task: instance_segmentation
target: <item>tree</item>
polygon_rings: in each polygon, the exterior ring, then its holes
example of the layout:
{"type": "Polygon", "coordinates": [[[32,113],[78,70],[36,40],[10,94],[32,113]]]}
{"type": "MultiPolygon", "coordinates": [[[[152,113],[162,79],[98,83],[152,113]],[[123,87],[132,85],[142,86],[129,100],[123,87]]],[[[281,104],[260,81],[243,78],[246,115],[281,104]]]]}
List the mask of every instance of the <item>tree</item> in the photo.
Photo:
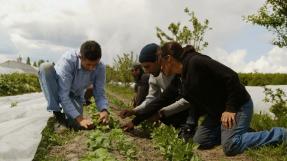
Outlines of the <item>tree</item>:
{"type": "Polygon", "coordinates": [[[120,81],[118,80],[117,79],[117,73],[114,68],[108,65],[106,65],[106,80],[107,82],[116,81],[120,81]]]}
{"type": "Polygon", "coordinates": [[[30,58],[31,57],[27,57],[26,64],[31,65],[30,58]]]}
{"type": "Polygon", "coordinates": [[[185,26],[185,25],[182,27],[180,22],[176,23],[172,23],[168,26],[168,30],[170,31],[172,35],[169,35],[163,31],[163,30],[158,27],[156,27],[156,33],[162,44],[169,41],[175,41],[179,43],[184,46],[187,45],[193,45],[196,50],[197,51],[201,51],[208,46],[208,42],[204,41],[204,36],[207,30],[213,29],[209,27],[209,21],[205,18],[204,22],[200,22],[193,11],[189,11],[189,9],[185,7],[184,11],[189,17],[189,22],[191,23],[191,27],[185,26]]]}
{"type": "Polygon", "coordinates": [[[250,22],[257,25],[262,26],[266,28],[270,31],[274,33],[276,36],[273,40],[273,44],[278,46],[281,47],[286,47],[287,45],[287,1],[285,0],[267,0],[264,5],[260,8],[256,14],[250,15],[243,18],[248,22],[250,22]]]}
{"type": "Polygon", "coordinates": [[[133,52],[129,53],[123,53],[123,55],[117,55],[117,57],[118,58],[114,59],[114,69],[116,72],[117,78],[127,86],[128,84],[128,83],[132,82],[131,68],[132,66],[136,61],[134,57],[134,56],[133,52]]]}
{"type": "Polygon", "coordinates": [[[36,67],[37,67],[37,65],[36,61],[34,61],[33,66],[36,67]]]}

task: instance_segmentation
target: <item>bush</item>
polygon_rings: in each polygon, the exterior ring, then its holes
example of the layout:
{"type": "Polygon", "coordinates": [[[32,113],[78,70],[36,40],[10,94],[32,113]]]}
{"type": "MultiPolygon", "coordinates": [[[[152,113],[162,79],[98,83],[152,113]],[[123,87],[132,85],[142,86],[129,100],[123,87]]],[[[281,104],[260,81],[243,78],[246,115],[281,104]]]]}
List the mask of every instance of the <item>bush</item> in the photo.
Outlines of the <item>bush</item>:
{"type": "Polygon", "coordinates": [[[282,74],[276,73],[272,74],[254,73],[239,73],[239,76],[241,83],[247,86],[257,86],[274,85],[286,85],[287,83],[287,74],[282,74]]]}
{"type": "Polygon", "coordinates": [[[194,151],[198,146],[192,143],[192,139],[191,141],[187,143],[182,139],[178,138],[178,131],[174,128],[170,126],[162,125],[160,127],[153,130],[152,137],[153,141],[163,154],[166,160],[171,161],[175,160],[186,161],[191,161],[189,160],[195,161],[200,160],[198,156],[194,153],[194,151]]]}
{"type": "Polygon", "coordinates": [[[264,87],[265,98],[264,101],[267,102],[271,102],[272,104],[270,111],[275,114],[276,119],[281,119],[279,118],[287,117],[287,100],[286,95],[282,89],[276,89],[276,91],[272,91],[272,89],[264,87]]]}
{"type": "Polygon", "coordinates": [[[37,92],[41,91],[40,85],[38,80],[37,76],[32,74],[18,73],[14,73],[12,74],[1,74],[0,77],[0,96],[4,96],[15,95],[20,94],[33,92],[37,92]]]}

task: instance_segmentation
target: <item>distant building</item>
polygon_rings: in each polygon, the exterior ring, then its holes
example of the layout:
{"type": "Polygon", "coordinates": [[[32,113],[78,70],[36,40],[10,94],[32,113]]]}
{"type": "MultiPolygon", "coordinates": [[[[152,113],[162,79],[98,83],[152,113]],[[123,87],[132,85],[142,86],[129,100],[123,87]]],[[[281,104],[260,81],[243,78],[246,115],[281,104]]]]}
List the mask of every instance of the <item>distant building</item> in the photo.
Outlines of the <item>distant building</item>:
{"type": "Polygon", "coordinates": [[[26,73],[37,74],[38,70],[30,65],[28,65],[18,61],[19,62],[15,61],[9,60],[5,62],[0,64],[0,74],[8,74],[16,72],[21,73],[26,73]]]}

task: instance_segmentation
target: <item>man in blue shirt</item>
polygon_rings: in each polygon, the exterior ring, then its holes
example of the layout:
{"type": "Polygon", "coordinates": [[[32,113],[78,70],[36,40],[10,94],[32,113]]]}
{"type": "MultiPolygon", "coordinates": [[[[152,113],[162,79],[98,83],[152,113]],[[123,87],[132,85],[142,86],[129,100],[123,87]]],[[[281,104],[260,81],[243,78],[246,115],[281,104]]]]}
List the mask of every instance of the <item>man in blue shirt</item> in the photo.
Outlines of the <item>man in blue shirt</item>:
{"type": "Polygon", "coordinates": [[[42,90],[47,100],[48,104],[47,111],[53,111],[56,118],[60,123],[67,120],[69,126],[76,129],[89,129],[93,127],[91,119],[83,117],[83,110],[82,106],[85,102],[84,94],[86,89],[89,85],[93,84],[93,93],[97,107],[100,112],[100,120],[103,124],[108,122],[108,110],[107,112],[108,103],[105,94],[105,65],[100,61],[101,57],[101,47],[96,41],[86,41],[81,46],[80,51],[71,50],[63,55],[54,66],[49,63],[43,63],[39,68],[39,78],[42,90]],[[64,114],[61,112],[63,108],[64,114]]]}

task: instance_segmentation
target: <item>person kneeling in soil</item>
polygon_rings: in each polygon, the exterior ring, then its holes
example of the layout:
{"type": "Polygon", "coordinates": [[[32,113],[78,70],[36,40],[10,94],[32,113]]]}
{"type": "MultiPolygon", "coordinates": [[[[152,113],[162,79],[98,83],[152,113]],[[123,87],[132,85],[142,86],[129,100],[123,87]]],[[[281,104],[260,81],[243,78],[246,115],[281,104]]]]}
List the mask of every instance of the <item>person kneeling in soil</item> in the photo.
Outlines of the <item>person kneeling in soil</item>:
{"type": "MultiPolygon", "coordinates": [[[[182,86],[182,94],[185,99],[195,105],[194,108],[197,116],[199,114],[206,115],[205,119],[198,128],[193,138],[194,142],[199,144],[201,149],[208,149],[220,144],[223,146],[224,153],[229,156],[239,154],[248,148],[269,145],[274,145],[283,143],[287,143],[287,129],[283,128],[273,128],[269,131],[252,132],[248,132],[253,113],[253,105],[251,97],[245,88],[240,82],[238,74],[226,66],[216,61],[205,55],[192,51],[184,51],[180,44],[174,42],[170,42],[163,45],[161,52],[162,64],[162,70],[167,75],[172,75],[176,74],[181,76],[182,86]]],[[[147,118],[152,115],[155,108],[158,108],[158,102],[154,102],[147,106],[146,109],[142,115],[147,118]]],[[[161,96],[162,100],[167,100],[171,98],[175,89],[174,90],[171,83],[170,85],[161,96]]]]}
{"type": "Polygon", "coordinates": [[[83,116],[83,110],[82,106],[85,102],[84,94],[87,87],[93,83],[94,88],[93,92],[96,104],[99,111],[100,118],[99,118],[102,123],[107,123],[108,119],[108,103],[105,94],[104,85],[105,87],[105,65],[100,61],[102,53],[100,45],[94,41],[86,41],[81,46],[80,51],[71,50],[64,54],[58,61],[55,66],[49,63],[44,63],[39,66],[39,79],[42,90],[48,103],[47,110],[53,112],[55,117],[61,125],[63,124],[77,130],[80,129],[89,129],[93,128],[92,120],[83,116]],[[62,113],[62,108],[64,113],[62,113]]]}
{"type": "Polygon", "coordinates": [[[134,64],[131,70],[132,75],[134,79],[135,85],[134,87],[135,95],[133,99],[133,107],[136,107],[140,105],[145,99],[148,93],[149,87],[148,81],[149,79],[149,74],[145,74],[143,69],[142,68],[140,64],[134,64]]]}
{"type": "MultiPolygon", "coordinates": [[[[137,115],[133,120],[124,125],[124,130],[128,130],[133,129],[135,125],[137,125],[142,121],[138,121],[145,109],[148,104],[160,96],[162,93],[170,83],[174,77],[173,75],[169,76],[165,76],[161,71],[161,65],[160,60],[158,57],[158,51],[160,48],[157,44],[151,43],[144,46],[139,55],[139,60],[146,73],[150,73],[149,84],[149,92],[144,102],[143,102],[138,106],[131,110],[124,110],[120,112],[120,117],[125,118],[133,115],[137,115]]],[[[174,93],[174,97],[166,102],[166,106],[160,106],[163,108],[153,111],[153,115],[147,120],[152,121],[156,121],[160,119],[160,121],[168,125],[172,125],[177,128],[181,128],[180,135],[187,140],[193,135],[196,125],[192,115],[192,111],[189,111],[191,105],[186,101],[176,96],[178,94],[174,93]]]]}

